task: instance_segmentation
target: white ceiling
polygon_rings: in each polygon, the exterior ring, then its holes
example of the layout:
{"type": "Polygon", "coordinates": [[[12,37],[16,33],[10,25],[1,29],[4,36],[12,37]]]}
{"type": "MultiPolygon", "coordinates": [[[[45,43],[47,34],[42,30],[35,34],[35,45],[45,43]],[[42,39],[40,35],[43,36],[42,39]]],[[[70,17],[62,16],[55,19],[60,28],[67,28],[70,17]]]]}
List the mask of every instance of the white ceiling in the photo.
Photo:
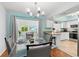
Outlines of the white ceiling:
{"type": "MultiPolygon", "coordinates": [[[[37,6],[41,8],[41,10],[45,11],[45,13],[46,17],[50,18],[50,17],[61,13],[73,7],[78,5],[79,3],[77,2],[39,2],[38,1],[37,6]]],[[[36,5],[35,7],[34,2],[15,2],[17,3],[13,2],[3,2],[2,5],[8,10],[18,11],[21,12],[25,13],[27,11],[24,9],[29,8],[30,8],[34,15],[36,12],[36,5]]]]}

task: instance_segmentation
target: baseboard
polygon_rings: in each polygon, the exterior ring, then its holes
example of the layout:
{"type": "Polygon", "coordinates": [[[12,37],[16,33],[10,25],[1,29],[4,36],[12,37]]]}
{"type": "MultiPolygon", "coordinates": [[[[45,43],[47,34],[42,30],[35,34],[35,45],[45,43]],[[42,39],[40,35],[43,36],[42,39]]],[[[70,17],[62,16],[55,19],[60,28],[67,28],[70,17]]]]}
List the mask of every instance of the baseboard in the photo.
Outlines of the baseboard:
{"type": "Polygon", "coordinates": [[[8,57],[8,51],[9,50],[5,49],[0,56],[1,57],[8,57]]]}

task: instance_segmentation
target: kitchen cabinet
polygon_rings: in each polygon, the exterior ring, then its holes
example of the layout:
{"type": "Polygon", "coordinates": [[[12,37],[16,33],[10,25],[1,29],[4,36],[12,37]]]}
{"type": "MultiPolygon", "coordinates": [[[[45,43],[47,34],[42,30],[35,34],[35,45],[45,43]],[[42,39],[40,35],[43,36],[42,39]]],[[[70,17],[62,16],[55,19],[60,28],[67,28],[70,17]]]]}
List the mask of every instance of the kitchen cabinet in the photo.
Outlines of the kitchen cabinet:
{"type": "Polygon", "coordinates": [[[69,31],[74,30],[70,27],[74,27],[70,25],[75,25],[75,27],[77,27],[78,21],[77,20],[73,20],[71,21],[62,22],[59,24],[61,24],[60,28],[67,28],[68,30],[69,31]]]}
{"type": "Polygon", "coordinates": [[[54,27],[56,32],[60,32],[61,24],[59,23],[56,24],[55,22],[53,25],[53,29],[54,27]]]}
{"type": "Polygon", "coordinates": [[[60,29],[61,28],[68,28],[67,22],[64,22],[60,23],[61,25],[60,29]]]}
{"type": "Polygon", "coordinates": [[[60,36],[60,40],[69,40],[69,32],[61,32],[60,36]]]}
{"type": "Polygon", "coordinates": [[[73,21],[67,21],[67,24],[66,24],[69,31],[72,31],[73,30],[73,27],[76,28],[77,27],[78,21],[77,20],[73,20],[73,21]],[[73,26],[73,25],[75,25],[73,26]],[[74,26],[75,26],[75,27],[74,26]]]}

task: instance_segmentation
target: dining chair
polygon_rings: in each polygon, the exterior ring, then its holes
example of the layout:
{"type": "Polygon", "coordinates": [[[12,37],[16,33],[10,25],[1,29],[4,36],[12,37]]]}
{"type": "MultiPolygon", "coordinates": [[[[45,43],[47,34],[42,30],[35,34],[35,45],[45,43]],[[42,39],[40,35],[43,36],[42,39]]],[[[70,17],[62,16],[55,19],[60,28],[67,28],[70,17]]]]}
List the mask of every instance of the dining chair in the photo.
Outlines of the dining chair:
{"type": "Polygon", "coordinates": [[[8,40],[5,38],[5,41],[8,52],[9,55],[11,51],[11,50],[8,40]]]}
{"type": "Polygon", "coordinates": [[[46,43],[38,44],[34,45],[36,44],[32,45],[27,45],[27,57],[50,57],[51,44],[50,42],[46,43]]]}
{"type": "Polygon", "coordinates": [[[20,44],[16,45],[18,44],[14,45],[11,49],[9,41],[5,38],[5,41],[8,52],[8,57],[26,57],[27,55],[26,46],[23,45],[25,44],[20,44]],[[18,52],[17,50],[18,47],[18,52]]]}

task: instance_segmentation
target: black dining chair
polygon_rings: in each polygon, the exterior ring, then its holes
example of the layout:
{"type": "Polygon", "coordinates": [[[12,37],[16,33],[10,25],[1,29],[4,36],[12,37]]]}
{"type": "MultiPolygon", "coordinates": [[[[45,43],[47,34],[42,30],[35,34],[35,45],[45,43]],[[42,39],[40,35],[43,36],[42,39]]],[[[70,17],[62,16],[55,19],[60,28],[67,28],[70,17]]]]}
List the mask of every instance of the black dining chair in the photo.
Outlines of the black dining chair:
{"type": "Polygon", "coordinates": [[[5,41],[8,52],[9,55],[11,51],[11,50],[8,40],[5,38],[5,41]]]}
{"type": "MultiPolygon", "coordinates": [[[[5,37],[5,41],[8,52],[8,56],[11,57],[26,57],[26,54],[23,53],[26,53],[26,48],[19,50],[20,51],[16,52],[16,47],[18,46],[13,46],[13,48],[10,48],[10,46],[8,41],[5,37]]],[[[20,47],[22,48],[22,46],[20,47]]],[[[25,45],[25,47],[26,47],[26,46],[25,45]]]]}
{"type": "Polygon", "coordinates": [[[51,44],[49,41],[48,43],[44,43],[35,45],[27,45],[27,49],[28,47],[27,52],[27,57],[50,57],[51,44]]]}
{"type": "Polygon", "coordinates": [[[56,37],[51,35],[50,38],[51,43],[52,41],[52,44],[56,45],[56,37]]]}

